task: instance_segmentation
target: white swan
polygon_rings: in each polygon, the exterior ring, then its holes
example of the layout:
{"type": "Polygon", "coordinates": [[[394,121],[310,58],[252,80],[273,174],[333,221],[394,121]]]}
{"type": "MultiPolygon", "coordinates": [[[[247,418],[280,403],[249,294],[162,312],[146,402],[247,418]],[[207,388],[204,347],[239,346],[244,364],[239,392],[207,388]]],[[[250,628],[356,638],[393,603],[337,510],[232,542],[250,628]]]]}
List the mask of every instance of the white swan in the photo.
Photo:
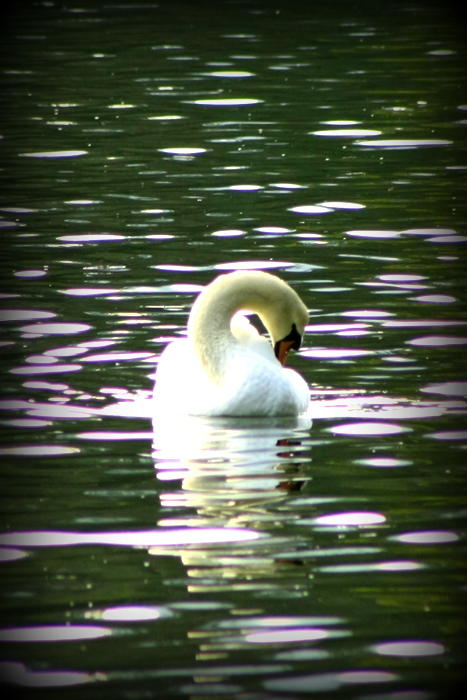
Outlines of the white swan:
{"type": "Polygon", "coordinates": [[[309,391],[305,380],[294,370],[283,367],[289,350],[299,348],[305,325],[309,317],[306,307],[293,289],[274,275],[260,271],[239,271],[219,276],[202,291],[194,303],[189,316],[186,338],[173,341],[165,348],[159,360],[154,395],[156,414],[179,413],[206,416],[274,416],[299,415],[307,410],[309,403],[309,391]],[[272,345],[238,312],[247,310],[256,313],[261,319],[269,333],[272,345]]]}

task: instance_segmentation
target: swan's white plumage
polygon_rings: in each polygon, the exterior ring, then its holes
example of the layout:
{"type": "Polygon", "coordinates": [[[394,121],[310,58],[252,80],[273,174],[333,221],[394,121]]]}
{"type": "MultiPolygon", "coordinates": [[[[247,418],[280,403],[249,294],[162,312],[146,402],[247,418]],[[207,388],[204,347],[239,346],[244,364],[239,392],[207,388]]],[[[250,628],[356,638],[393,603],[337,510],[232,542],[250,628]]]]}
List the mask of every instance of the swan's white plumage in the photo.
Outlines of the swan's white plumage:
{"type": "Polygon", "coordinates": [[[172,412],[209,416],[256,416],[297,415],[306,411],[309,404],[309,393],[307,384],[297,372],[282,366],[275,356],[271,343],[259,334],[244,315],[236,312],[248,309],[258,312],[275,342],[286,337],[294,324],[301,336],[308,314],[297,294],[281,280],[267,272],[234,272],[220,277],[206,287],[197,299],[190,314],[187,337],[173,341],[164,349],[158,364],[154,397],[156,413],[172,412]]]}

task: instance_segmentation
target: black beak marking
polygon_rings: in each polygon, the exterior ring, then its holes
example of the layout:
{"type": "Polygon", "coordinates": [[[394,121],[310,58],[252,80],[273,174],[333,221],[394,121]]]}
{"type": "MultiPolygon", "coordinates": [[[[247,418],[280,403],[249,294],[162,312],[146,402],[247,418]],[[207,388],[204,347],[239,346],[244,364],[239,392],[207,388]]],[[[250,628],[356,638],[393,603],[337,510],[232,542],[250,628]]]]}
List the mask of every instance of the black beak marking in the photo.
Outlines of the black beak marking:
{"type": "Polygon", "coordinates": [[[274,347],[274,351],[277,358],[279,358],[279,349],[281,344],[285,341],[289,343],[291,348],[297,351],[300,347],[301,341],[301,336],[296,327],[297,326],[293,322],[291,330],[289,334],[279,341],[277,341],[274,347]]]}

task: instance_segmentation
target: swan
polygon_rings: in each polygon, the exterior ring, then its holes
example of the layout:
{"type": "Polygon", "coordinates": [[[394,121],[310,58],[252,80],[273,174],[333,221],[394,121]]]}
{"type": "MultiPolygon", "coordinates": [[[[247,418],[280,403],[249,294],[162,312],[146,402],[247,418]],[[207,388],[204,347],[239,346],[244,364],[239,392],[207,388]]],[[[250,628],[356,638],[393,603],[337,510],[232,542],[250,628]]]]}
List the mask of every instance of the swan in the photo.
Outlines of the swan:
{"type": "Polygon", "coordinates": [[[285,282],[274,275],[263,271],[237,271],[220,275],[202,290],[192,306],[187,325],[187,337],[172,341],[163,351],[158,362],[154,392],[155,412],[164,415],[174,412],[202,416],[296,416],[305,412],[309,405],[309,392],[307,384],[299,373],[283,366],[291,348],[298,351],[309,315],[306,307],[296,292],[285,282]],[[246,311],[257,313],[268,331],[272,344],[251,325],[245,315],[246,311]]]}

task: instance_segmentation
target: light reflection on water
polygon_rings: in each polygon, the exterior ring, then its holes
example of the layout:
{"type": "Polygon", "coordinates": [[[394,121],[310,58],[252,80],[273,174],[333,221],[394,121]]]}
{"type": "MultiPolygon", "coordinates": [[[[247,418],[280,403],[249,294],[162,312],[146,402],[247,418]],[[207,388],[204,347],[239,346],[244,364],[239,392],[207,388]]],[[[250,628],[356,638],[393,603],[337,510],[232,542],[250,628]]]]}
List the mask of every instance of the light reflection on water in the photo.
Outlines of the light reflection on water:
{"type": "Polygon", "coordinates": [[[174,696],[319,696],[435,699],[463,677],[463,609],[457,598],[463,583],[465,415],[467,393],[462,355],[466,341],[463,285],[465,281],[464,144],[463,45],[442,9],[419,3],[386,11],[337,5],[310,14],[280,2],[279,13],[247,3],[212,10],[197,4],[194,22],[173,3],[60,7],[47,3],[32,7],[25,34],[22,21],[5,34],[5,86],[13,108],[2,127],[4,199],[0,212],[6,282],[1,313],[5,374],[0,403],[6,500],[0,558],[6,572],[1,674],[8,684],[38,688],[78,686],[101,697],[152,697],[166,686],[174,696]],[[151,373],[164,343],[183,334],[193,296],[219,271],[266,268],[286,278],[312,311],[304,346],[292,361],[311,385],[312,422],[164,421],[151,427],[151,373]]]}

